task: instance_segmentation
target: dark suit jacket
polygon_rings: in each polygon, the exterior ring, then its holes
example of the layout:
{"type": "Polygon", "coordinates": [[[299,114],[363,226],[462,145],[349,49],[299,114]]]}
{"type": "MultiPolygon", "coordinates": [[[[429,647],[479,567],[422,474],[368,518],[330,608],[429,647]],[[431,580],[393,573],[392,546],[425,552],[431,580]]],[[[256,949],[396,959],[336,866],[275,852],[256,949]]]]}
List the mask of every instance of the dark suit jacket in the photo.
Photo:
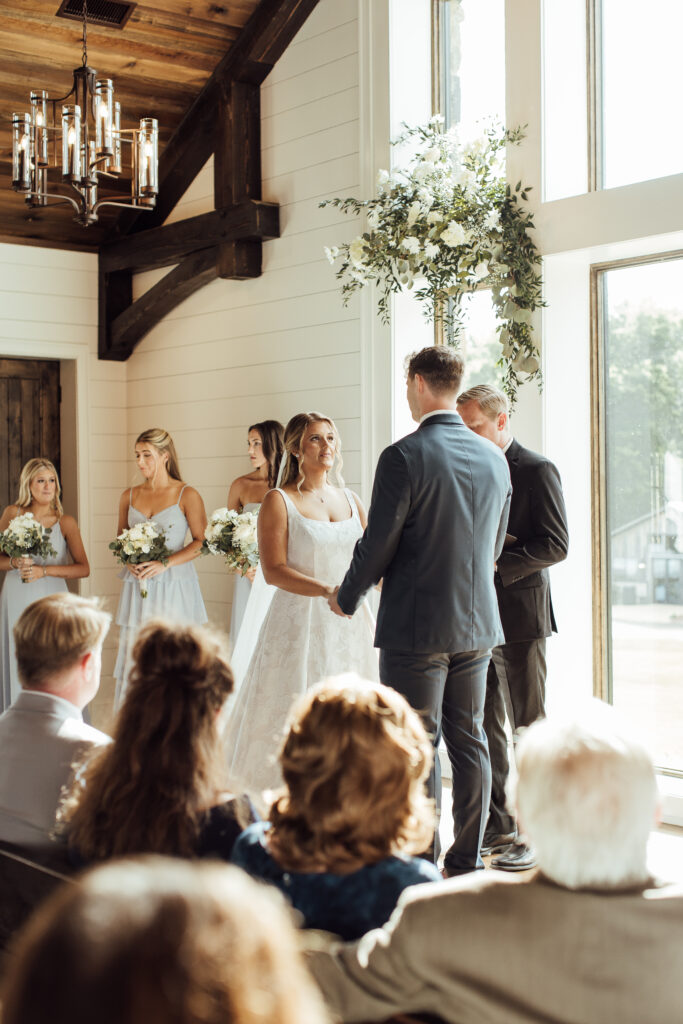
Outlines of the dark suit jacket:
{"type": "Polygon", "coordinates": [[[348,614],[353,613],[367,590],[384,578],[374,645],[385,649],[419,653],[462,652],[488,648],[503,642],[492,569],[503,545],[510,497],[509,470],[500,450],[468,429],[457,412],[444,411],[427,418],[416,431],[385,449],[378,461],[366,531],[355,547],[353,560],[337,595],[341,609],[348,614]]]}
{"type": "Polygon", "coordinates": [[[550,593],[548,567],[565,559],[568,548],[568,530],[560,477],[556,466],[546,458],[522,446],[514,438],[505,455],[508,461],[512,485],[512,497],[507,532],[516,538],[515,542],[505,547],[497,562],[495,581],[501,619],[506,642],[518,642],[549,636],[556,628],[550,593]]]}

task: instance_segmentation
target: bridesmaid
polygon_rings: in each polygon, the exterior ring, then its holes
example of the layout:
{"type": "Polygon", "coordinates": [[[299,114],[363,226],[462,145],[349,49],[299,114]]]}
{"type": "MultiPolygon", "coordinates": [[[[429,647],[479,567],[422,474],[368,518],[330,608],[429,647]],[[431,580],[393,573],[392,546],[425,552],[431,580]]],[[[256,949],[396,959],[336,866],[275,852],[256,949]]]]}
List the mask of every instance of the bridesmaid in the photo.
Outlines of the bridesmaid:
{"type": "MultiPolygon", "coordinates": [[[[234,480],[229,489],[227,507],[239,512],[257,510],[267,491],[275,487],[280,463],[284,450],[284,428],[278,421],[266,420],[255,424],[249,427],[247,441],[248,453],[252,466],[252,472],[234,480]]],[[[244,577],[237,575],[234,588],[230,629],[231,646],[234,651],[238,635],[256,572],[255,568],[249,570],[244,577]]]]}
{"type": "Polygon", "coordinates": [[[16,504],[6,507],[0,519],[0,531],[5,531],[14,517],[30,512],[42,526],[51,528],[50,542],[57,554],[44,560],[39,557],[10,558],[6,555],[0,555],[0,569],[6,573],[0,601],[0,710],[4,711],[18,695],[21,689],[17,674],[13,634],[13,626],[25,608],[38,599],[67,589],[65,580],[88,577],[90,568],[76,520],[72,516],[63,514],[60,482],[54,465],[46,459],[34,458],[25,464],[20,475],[18,498],[16,504]]]}
{"type": "Polygon", "coordinates": [[[124,580],[116,620],[120,628],[118,653],[114,673],[116,680],[115,707],[119,707],[125,694],[135,632],[138,626],[147,619],[160,616],[176,620],[184,624],[207,622],[207,616],[193,560],[199,554],[207,522],[204,504],[198,492],[182,480],[174,444],[168,431],[153,427],[140,434],[135,442],[135,459],[144,482],[125,491],[120,498],[117,536],[124,529],[151,519],[166,531],[166,546],[173,552],[166,565],[159,561],[150,561],[124,567],[118,577],[124,580]],[[142,599],[139,582],[142,578],[148,582],[148,597],[142,599]],[[192,537],[186,544],[188,530],[192,537]]]}

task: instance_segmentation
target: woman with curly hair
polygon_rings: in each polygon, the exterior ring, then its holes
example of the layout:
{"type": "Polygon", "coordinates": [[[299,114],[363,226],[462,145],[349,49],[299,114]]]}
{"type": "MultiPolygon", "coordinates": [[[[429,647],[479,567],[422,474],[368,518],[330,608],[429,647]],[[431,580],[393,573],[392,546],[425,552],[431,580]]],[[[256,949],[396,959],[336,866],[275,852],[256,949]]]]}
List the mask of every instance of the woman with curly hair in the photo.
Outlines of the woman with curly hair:
{"type": "Polygon", "coordinates": [[[286,790],[271,806],[270,821],[249,826],[236,841],[232,861],[258,878],[276,885],[302,914],[304,926],[329,930],[349,941],[387,922],[403,889],[413,884],[441,880],[436,866],[415,855],[425,851],[433,838],[434,809],[424,790],[432,759],[432,747],[419,718],[401,695],[389,687],[348,675],[318,683],[297,704],[279,757],[286,790]]]}
{"type": "Polygon", "coordinates": [[[81,864],[134,853],[157,853],[188,857],[217,857],[229,860],[237,834],[256,816],[247,798],[236,798],[225,792],[225,766],[217,718],[234,685],[223,637],[207,628],[153,620],[141,627],[134,648],[129,689],[116,721],[113,743],[95,752],[77,771],[72,789],[60,808],[59,822],[66,832],[72,860],[81,864]]]}
{"type": "Polygon", "coordinates": [[[61,887],[35,915],[19,940],[2,992],[3,1024],[32,1024],[46,1020],[54,1024],[162,1024],[328,1024],[318,991],[303,967],[290,917],[276,897],[228,866],[213,864],[194,865],[160,857],[140,857],[123,860],[91,870],[73,885],[61,887]]]}

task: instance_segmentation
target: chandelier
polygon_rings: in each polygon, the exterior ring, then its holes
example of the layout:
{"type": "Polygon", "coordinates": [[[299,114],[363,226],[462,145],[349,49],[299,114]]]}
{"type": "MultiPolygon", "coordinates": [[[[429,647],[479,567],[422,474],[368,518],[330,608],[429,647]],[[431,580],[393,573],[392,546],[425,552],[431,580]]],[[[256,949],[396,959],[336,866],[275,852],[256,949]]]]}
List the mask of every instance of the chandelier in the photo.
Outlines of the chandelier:
{"type": "Polygon", "coordinates": [[[33,90],[30,95],[31,113],[13,114],[13,160],[12,189],[25,195],[26,202],[31,208],[72,204],[76,211],[74,220],[86,227],[95,222],[100,206],[109,205],[148,210],[155,206],[158,189],[158,121],[154,118],[141,118],[139,128],[121,129],[121,106],[115,99],[112,79],[97,78],[97,72],[87,63],[87,0],[83,4],[83,65],[73,71],[73,88],[63,97],[50,99],[44,90],[33,90]],[[100,195],[123,171],[123,151],[126,147],[131,177],[131,196],[100,195]],[[48,168],[61,165],[61,181],[48,181],[48,168]],[[58,121],[57,106],[71,99],[71,104],[62,105],[58,121]]]}

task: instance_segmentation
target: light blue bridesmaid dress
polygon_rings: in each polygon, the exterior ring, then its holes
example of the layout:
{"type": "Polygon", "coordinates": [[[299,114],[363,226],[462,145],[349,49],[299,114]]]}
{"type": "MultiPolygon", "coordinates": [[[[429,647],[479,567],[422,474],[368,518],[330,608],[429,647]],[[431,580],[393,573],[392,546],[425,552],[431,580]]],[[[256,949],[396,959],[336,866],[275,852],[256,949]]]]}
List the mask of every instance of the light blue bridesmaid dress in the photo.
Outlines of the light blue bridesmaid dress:
{"type": "MultiPolygon", "coordinates": [[[[18,678],[13,633],[14,626],[23,611],[33,602],[48,595],[67,591],[65,579],[49,576],[27,583],[21,582],[20,570],[10,570],[5,573],[0,602],[0,710],[4,711],[14,701],[21,691],[21,686],[18,678]]],[[[58,521],[51,529],[49,540],[57,555],[44,558],[33,556],[33,563],[43,565],[65,565],[73,563],[58,521]]]]}
{"type": "MultiPolygon", "coordinates": [[[[119,707],[124,697],[131,664],[131,656],[137,627],[147,620],[156,616],[174,620],[181,624],[203,624],[208,620],[194,563],[189,562],[167,568],[162,574],[146,581],[147,597],[142,599],[139,581],[125,567],[119,575],[123,585],[116,617],[116,621],[120,629],[118,653],[114,673],[116,680],[115,708],[119,707]]],[[[148,518],[132,505],[132,488],[128,514],[128,527],[151,520],[166,531],[166,545],[173,554],[186,546],[186,538],[189,528],[187,520],[180,507],[184,486],[177,502],[148,518]]]]}

